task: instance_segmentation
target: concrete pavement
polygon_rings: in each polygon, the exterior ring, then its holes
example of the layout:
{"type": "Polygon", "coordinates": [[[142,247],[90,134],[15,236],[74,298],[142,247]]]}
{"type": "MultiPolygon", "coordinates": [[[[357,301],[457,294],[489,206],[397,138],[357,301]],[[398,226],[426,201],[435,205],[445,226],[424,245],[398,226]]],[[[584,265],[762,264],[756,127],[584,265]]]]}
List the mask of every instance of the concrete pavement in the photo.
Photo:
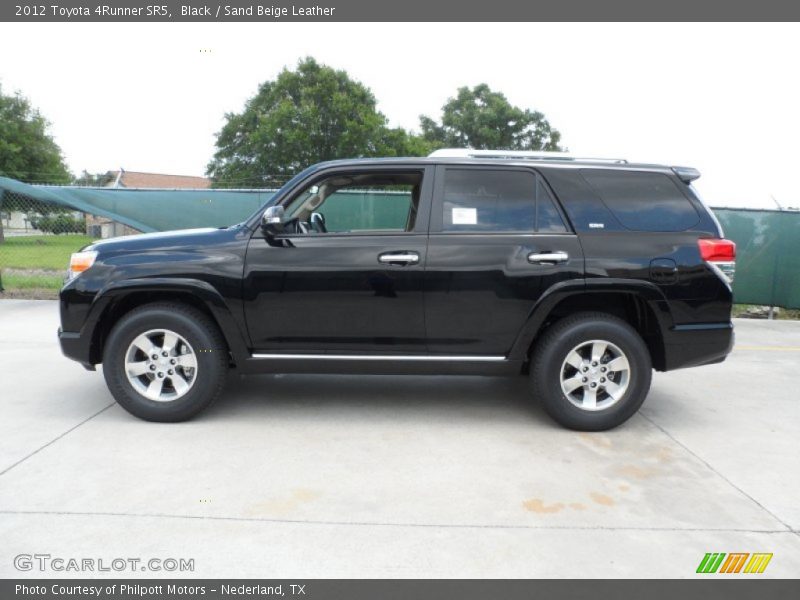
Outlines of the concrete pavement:
{"type": "MultiPolygon", "coordinates": [[[[526,380],[456,377],[268,376],[233,378],[223,399],[193,422],[171,425],[141,422],[114,405],[100,372],[90,373],[60,355],[55,335],[58,318],[55,302],[4,300],[0,308],[0,576],[87,576],[93,573],[18,571],[12,562],[18,554],[44,553],[64,558],[194,559],[194,571],[182,575],[207,577],[692,577],[705,552],[774,552],[764,576],[793,577],[800,573],[800,440],[800,397],[793,379],[800,366],[800,322],[739,321],[735,353],[721,365],[655,375],[651,394],[640,413],[621,428],[596,435],[560,429],[526,395],[526,380]]],[[[181,575],[148,571],[141,576],[181,575]]],[[[136,577],[136,571],[104,574],[136,577]]]]}

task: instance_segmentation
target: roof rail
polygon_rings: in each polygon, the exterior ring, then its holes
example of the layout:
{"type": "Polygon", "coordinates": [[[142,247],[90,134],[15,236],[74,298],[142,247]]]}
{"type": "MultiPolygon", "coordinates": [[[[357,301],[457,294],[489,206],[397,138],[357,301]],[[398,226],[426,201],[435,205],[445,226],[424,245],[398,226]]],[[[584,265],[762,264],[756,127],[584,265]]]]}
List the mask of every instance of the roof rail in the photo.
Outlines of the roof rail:
{"type": "Polygon", "coordinates": [[[613,158],[597,158],[581,157],[565,152],[531,151],[503,150],[478,150],[463,148],[447,148],[437,150],[431,153],[428,157],[441,158],[476,158],[499,159],[543,160],[564,161],[575,161],[604,162],[622,164],[628,164],[627,159],[613,158]]]}

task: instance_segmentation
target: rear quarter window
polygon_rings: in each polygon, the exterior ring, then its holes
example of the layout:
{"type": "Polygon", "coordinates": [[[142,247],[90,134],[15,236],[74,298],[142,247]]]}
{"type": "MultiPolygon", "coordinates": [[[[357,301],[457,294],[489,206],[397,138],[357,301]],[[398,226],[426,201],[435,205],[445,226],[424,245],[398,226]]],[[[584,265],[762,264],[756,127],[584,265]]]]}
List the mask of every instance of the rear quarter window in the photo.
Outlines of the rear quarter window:
{"type": "Polygon", "coordinates": [[[699,223],[700,216],[688,198],[684,195],[671,178],[661,173],[601,169],[582,169],[581,174],[600,197],[602,201],[624,227],[630,230],[660,232],[685,231],[699,223]]]}

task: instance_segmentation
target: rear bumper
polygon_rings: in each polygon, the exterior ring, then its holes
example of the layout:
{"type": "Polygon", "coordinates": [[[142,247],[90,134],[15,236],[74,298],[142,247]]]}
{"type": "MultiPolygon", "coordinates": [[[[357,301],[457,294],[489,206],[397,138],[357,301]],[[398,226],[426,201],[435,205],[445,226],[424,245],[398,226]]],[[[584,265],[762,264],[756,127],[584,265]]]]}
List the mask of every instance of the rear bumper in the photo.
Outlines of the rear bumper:
{"type": "Polygon", "coordinates": [[[677,325],[673,327],[665,341],[665,371],[682,368],[712,364],[723,362],[734,346],[734,328],[731,322],[724,323],[712,323],[677,325]]]}
{"type": "Polygon", "coordinates": [[[62,353],[67,357],[80,363],[88,370],[96,370],[90,359],[91,347],[90,341],[86,339],[80,332],[66,332],[59,328],[58,335],[60,345],[62,353]]]}

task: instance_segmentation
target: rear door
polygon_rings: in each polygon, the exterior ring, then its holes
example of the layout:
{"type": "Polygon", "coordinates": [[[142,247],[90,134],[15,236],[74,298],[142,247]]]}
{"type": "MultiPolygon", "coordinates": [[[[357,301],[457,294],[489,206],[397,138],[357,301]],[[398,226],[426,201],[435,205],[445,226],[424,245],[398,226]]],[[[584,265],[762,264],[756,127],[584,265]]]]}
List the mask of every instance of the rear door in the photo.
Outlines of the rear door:
{"type": "Polygon", "coordinates": [[[577,237],[570,229],[544,180],[532,169],[521,167],[447,165],[437,167],[425,277],[425,314],[429,352],[436,354],[483,356],[506,356],[538,299],[551,286],[563,280],[583,277],[583,255],[577,237]]]}

